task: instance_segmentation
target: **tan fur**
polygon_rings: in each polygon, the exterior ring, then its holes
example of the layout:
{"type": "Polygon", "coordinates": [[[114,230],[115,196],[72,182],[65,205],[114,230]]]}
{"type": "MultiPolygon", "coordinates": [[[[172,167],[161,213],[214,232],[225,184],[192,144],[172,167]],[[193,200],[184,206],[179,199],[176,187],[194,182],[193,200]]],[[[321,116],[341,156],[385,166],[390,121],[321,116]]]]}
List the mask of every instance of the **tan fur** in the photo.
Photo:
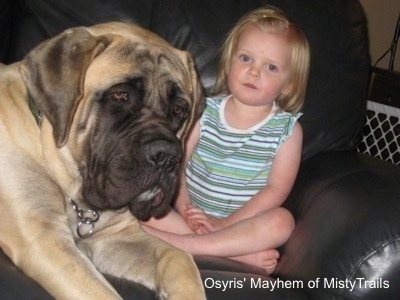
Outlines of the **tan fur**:
{"type": "Polygon", "coordinates": [[[135,70],[135,65],[142,62],[125,61],[121,51],[135,43],[147,48],[152,47],[168,56],[178,57],[184,71],[167,70],[188,94],[188,99],[193,105],[190,119],[178,134],[183,139],[194,120],[201,104],[194,104],[195,99],[202,97],[201,88],[193,67],[193,62],[187,53],[174,49],[154,34],[134,26],[118,23],[110,23],[87,28],[72,29],[51,40],[46,41],[34,50],[21,62],[8,66],[0,66],[0,221],[0,246],[18,267],[35,280],[57,299],[120,299],[114,288],[103,278],[102,273],[138,282],[156,291],[161,299],[205,299],[204,292],[199,274],[191,256],[143,232],[137,221],[126,208],[103,212],[92,236],[83,240],[76,235],[77,217],[67,199],[72,197],[83,208],[87,208],[80,193],[82,181],[77,165],[85,155],[84,141],[90,138],[96,114],[89,99],[100,89],[118,83],[135,70]],[[61,78],[55,78],[50,55],[61,44],[72,58],[63,57],[61,78]],[[42,124],[38,126],[27,104],[28,93],[39,99],[39,105],[45,108],[42,124]],[[63,97],[62,105],[55,109],[48,103],[55,97],[63,97]],[[42,68],[45,80],[38,82],[34,68],[42,68]]]}

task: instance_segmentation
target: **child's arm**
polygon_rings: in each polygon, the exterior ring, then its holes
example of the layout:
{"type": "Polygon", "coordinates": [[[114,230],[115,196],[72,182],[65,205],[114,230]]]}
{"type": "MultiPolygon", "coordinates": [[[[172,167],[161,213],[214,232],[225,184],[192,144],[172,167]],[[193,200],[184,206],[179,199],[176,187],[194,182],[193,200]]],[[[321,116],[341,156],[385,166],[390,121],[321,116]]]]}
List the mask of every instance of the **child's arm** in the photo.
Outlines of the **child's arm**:
{"type": "Polygon", "coordinates": [[[200,122],[198,121],[193,127],[190,132],[185,145],[185,149],[184,160],[182,166],[177,196],[175,202],[175,208],[179,213],[180,215],[185,216],[184,212],[187,208],[187,205],[191,203],[190,201],[189,192],[187,188],[185,172],[184,172],[186,165],[196,146],[199,140],[200,136],[200,122]]]}
{"type": "Polygon", "coordinates": [[[241,220],[252,217],[263,211],[273,208],[281,206],[287,197],[291,190],[297,175],[301,159],[302,141],[303,137],[301,125],[297,122],[293,129],[292,135],[282,144],[273,162],[268,180],[267,186],[254,195],[249,201],[238,210],[226,218],[220,219],[209,216],[197,208],[193,207],[187,214],[189,219],[194,218],[205,227],[209,231],[214,231],[221,228],[229,226],[241,220]]]}
{"type": "Polygon", "coordinates": [[[190,203],[189,193],[186,184],[185,175],[183,171],[186,164],[198,141],[200,135],[199,128],[199,124],[196,124],[188,137],[187,141],[185,145],[185,151],[184,160],[182,164],[181,172],[180,176],[178,189],[178,193],[177,197],[175,201],[175,207],[178,212],[171,210],[162,218],[150,218],[149,220],[140,222],[142,226],[152,227],[160,230],[177,234],[192,234],[195,230],[196,225],[193,225],[194,221],[190,222],[185,218],[185,214],[183,213],[187,208],[187,203],[190,203]]]}

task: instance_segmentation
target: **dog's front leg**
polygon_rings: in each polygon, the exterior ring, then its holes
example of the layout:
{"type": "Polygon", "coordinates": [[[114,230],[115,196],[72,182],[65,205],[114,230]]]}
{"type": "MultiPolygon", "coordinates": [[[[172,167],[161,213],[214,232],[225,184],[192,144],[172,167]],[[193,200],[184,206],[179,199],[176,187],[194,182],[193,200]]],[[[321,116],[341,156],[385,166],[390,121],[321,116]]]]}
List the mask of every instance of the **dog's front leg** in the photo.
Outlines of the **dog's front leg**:
{"type": "Polygon", "coordinates": [[[40,272],[34,275],[34,278],[39,278],[41,284],[57,299],[82,299],[92,300],[105,299],[109,300],[116,299],[122,299],[111,285],[86,257],[76,249],[75,243],[72,245],[59,245],[62,247],[56,249],[52,248],[49,253],[43,253],[41,254],[47,256],[44,264],[52,265],[53,270],[46,272],[46,276],[42,278],[42,272],[45,266],[36,266],[32,269],[40,272]],[[48,259],[50,254],[52,256],[53,264],[48,259]]]}
{"type": "Polygon", "coordinates": [[[117,232],[117,233],[110,234],[111,227],[104,232],[98,232],[92,237],[82,241],[78,244],[87,254],[101,272],[121,278],[127,279],[141,284],[156,292],[158,298],[161,299],[185,300],[190,299],[196,300],[205,299],[205,294],[199,272],[193,260],[192,256],[154,237],[149,235],[142,230],[137,222],[117,232]]]}
{"type": "MultiPolygon", "coordinates": [[[[29,228],[30,236],[21,240],[20,235],[9,236],[8,241],[12,240],[13,244],[8,243],[12,247],[4,247],[4,251],[21,270],[36,281],[56,299],[85,299],[89,300],[106,299],[122,299],[114,289],[83,253],[77,249],[67,226],[60,225],[58,222],[47,222],[42,220],[37,222],[29,228]],[[41,227],[40,233],[37,233],[36,227],[41,227]]],[[[63,216],[59,216],[61,220],[63,216]]]]}

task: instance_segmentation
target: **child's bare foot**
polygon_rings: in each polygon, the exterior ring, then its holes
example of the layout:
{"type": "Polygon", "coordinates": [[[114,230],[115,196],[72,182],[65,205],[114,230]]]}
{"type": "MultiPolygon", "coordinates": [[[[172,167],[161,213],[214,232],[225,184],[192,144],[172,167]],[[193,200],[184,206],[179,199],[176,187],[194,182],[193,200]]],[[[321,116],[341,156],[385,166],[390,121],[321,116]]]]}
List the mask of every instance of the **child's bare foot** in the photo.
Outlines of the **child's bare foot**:
{"type": "Polygon", "coordinates": [[[265,269],[268,274],[272,274],[275,270],[278,263],[278,258],[279,260],[280,255],[278,251],[274,249],[269,249],[271,250],[267,250],[246,255],[233,257],[230,257],[230,259],[257,266],[262,268],[265,269]]]}

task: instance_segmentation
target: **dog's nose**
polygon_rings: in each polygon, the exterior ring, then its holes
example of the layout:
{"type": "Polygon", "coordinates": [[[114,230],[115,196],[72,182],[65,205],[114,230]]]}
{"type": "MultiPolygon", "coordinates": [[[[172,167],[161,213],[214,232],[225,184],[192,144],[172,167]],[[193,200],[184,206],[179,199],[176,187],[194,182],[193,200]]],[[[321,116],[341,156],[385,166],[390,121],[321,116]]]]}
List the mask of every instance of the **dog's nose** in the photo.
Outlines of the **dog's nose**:
{"type": "Polygon", "coordinates": [[[146,159],[153,164],[158,167],[162,167],[169,171],[173,170],[180,162],[182,157],[182,150],[180,144],[176,142],[168,140],[163,140],[155,140],[150,142],[145,145],[145,151],[146,159]]]}

